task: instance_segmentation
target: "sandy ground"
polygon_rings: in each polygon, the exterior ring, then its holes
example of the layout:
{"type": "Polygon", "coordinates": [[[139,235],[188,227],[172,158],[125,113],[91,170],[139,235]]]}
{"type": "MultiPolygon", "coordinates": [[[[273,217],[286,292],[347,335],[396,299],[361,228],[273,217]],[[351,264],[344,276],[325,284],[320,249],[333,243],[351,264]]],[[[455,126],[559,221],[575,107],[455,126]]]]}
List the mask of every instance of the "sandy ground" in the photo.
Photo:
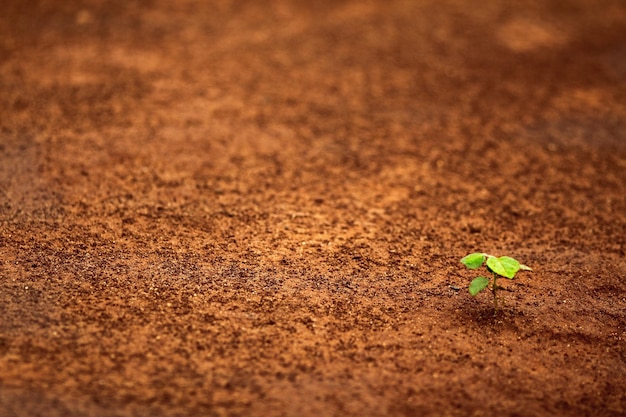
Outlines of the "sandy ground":
{"type": "Polygon", "coordinates": [[[616,0],[472,1],[54,1],[3,0],[0,10],[0,415],[5,417],[48,416],[624,416],[626,408],[626,3],[616,0]],[[466,288],[475,275],[458,261],[474,251],[513,256],[534,269],[503,285],[505,304],[495,318],[489,293],[471,297],[466,288]]]}

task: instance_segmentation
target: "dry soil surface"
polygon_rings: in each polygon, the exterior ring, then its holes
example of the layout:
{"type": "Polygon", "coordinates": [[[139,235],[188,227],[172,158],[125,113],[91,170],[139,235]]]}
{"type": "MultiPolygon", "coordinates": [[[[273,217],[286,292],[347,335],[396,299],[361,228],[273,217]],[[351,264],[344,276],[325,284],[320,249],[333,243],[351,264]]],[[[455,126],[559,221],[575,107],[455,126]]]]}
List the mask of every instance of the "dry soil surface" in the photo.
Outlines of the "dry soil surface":
{"type": "Polygon", "coordinates": [[[3,0],[0,9],[0,413],[3,417],[154,416],[626,416],[626,4],[622,0],[470,1],[451,0],[333,1],[107,1],[3,0]],[[534,269],[502,284],[505,304],[494,318],[490,292],[471,297],[466,288],[477,272],[465,269],[459,259],[474,251],[513,256],[534,269]]]}

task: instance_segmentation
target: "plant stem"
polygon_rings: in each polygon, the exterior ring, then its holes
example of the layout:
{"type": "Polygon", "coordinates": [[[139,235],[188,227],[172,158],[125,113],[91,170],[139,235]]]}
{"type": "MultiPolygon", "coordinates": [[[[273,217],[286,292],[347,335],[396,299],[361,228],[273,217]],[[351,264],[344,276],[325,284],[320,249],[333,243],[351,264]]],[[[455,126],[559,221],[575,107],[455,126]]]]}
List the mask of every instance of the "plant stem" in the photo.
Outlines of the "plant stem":
{"type": "Polygon", "coordinates": [[[493,276],[493,286],[492,290],[494,297],[494,316],[498,315],[497,314],[498,307],[497,298],[497,287],[498,289],[497,282],[497,275],[494,271],[493,276]]]}

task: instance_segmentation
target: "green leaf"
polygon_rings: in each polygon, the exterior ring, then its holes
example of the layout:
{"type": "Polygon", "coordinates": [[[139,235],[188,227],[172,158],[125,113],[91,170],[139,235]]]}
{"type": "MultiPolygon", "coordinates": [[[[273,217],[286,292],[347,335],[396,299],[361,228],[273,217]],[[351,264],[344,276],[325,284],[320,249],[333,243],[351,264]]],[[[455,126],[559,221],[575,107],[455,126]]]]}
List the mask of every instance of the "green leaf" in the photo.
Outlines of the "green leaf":
{"type": "Polygon", "coordinates": [[[499,275],[510,279],[514,278],[516,273],[520,270],[520,263],[516,260],[507,256],[503,256],[498,258],[491,258],[491,257],[487,259],[487,266],[495,273],[499,275]]]}
{"type": "Polygon", "coordinates": [[[468,255],[461,259],[461,261],[464,265],[470,269],[476,269],[480,267],[483,263],[485,260],[485,254],[481,253],[473,253],[468,255]]]}
{"type": "Polygon", "coordinates": [[[476,295],[487,287],[489,283],[489,279],[485,277],[481,276],[477,277],[470,283],[469,288],[469,292],[472,296],[476,295]]]}

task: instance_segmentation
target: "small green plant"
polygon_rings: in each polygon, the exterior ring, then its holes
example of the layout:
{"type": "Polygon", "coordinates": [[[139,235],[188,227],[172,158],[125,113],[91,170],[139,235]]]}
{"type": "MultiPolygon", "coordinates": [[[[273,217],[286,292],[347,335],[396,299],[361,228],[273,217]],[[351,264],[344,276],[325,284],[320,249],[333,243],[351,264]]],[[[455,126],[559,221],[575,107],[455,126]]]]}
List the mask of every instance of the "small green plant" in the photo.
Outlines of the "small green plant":
{"type": "Polygon", "coordinates": [[[515,259],[507,256],[496,257],[485,253],[471,253],[460,260],[468,269],[477,269],[486,263],[486,268],[492,275],[493,279],[483,276],[479,276],[473,279],[469,286],[469,292],[473,297],[482,291],[487,288],[491,290],[493,294],[494,304],[494,315],[496,315],[498,310],[498,299],[497,294],[498,290],[503,288],[497,284],[498,277],[504,277],[510,279],[514,279],[517,272],[521,270],[532,271],[530,267],[522,264],[515,259]]]}

